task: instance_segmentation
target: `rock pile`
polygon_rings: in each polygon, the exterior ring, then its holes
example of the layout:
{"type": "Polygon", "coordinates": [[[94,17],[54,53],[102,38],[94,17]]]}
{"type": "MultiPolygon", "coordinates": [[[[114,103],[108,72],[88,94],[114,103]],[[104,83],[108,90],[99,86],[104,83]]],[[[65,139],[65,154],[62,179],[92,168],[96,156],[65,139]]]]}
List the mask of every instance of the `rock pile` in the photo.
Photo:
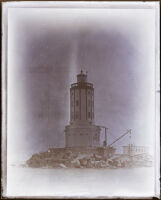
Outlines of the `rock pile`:
{"type": "Polygon", "coordinates": [[[86,148],[88,149],[82,148],[60,148],[50,149],[46,152],[35,154],[26,162],[26,166],[36,168],[90,168],[118,168],[127,167],[150,166],[152,165],[152,161],[146,157],[145,156],[139,157],[129,157],[128,155],[122,154],[114,154],[114,149],[110,147],[111,148],[107,147],[108,148],[86,148]]]}
{"type": "Polygon", "coordinates": [[[37,167],[54,168],[103,168],[112,167],[112,168],[117,166],[116,163],[111,160],[109,154],[108,154],[104,152],[90,150],[84,150],[82,151],[78,149],[76,150],[71,150],[64,148],[60,148],[62,149],[53,149],[46,152],[38,153],[40,154],[35,154],[26,162],[27,166],[32,167],[39,168],[37,167]]]}

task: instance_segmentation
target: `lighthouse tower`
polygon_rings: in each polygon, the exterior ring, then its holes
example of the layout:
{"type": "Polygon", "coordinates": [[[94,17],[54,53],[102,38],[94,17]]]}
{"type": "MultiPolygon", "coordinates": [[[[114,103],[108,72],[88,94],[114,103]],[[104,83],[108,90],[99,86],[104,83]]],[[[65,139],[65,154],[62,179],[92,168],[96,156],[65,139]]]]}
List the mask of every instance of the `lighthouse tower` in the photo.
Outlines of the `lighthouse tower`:
{"type": "Polygon", "coordinates": [[[75,83],[71,84],[70,93],[70,125],[66,126],[65,129],[66,143],[66,147],[93,147],[100,146],[100,127],[95,125],[94,122],[94,91],[93,84],[87,82],[87,74],[84,74],[82,70],[81,70],[80,74],[77,75],[77,83],[75,83]]]}

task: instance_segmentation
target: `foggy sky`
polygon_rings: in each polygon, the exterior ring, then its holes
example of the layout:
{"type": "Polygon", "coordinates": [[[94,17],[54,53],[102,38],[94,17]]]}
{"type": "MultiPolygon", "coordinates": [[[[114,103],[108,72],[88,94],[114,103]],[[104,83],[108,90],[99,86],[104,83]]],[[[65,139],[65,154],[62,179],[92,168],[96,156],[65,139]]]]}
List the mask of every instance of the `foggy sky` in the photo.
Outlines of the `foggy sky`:
{"type": "MultiPolygon", "coordinates": [[[[128,129],[132,129],[132,143],[138,145],[153,145],[154,123],[154,74],[155,62],[154,49],[155,51],[154,12],[152,9],[65,9],[48,9],[30,8],[20,9],[12,8],[9,13],[8,36],[9,51],[8,52],[8,134],[9,152],[18,159],[36,152],[47,150],[49,147],[64,146],[64,128],[69,122],[69,92],[70,84],[76,81],[76,76],[81,70],[88,71],[88,81],[94,84],[95,92],[95,121],[96,125],[103,125],[109,127],[108,138],[109,143],[122,134],[128,129]]],[[[129,142],[129,137],[125,137],[116,145],[127,145],[129,142]]]]}

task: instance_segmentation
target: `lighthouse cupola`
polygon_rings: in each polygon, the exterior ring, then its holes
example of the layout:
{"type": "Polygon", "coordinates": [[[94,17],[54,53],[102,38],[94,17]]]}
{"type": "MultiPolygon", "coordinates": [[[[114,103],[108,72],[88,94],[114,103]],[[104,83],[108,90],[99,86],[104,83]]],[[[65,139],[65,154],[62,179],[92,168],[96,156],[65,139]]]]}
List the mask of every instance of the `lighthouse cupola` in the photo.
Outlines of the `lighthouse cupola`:
{"type": "Polygon", "coordinates": [[[82,70],[81,69],[81,73],[77,75],[77,82],[80,83],[87,82],[87,74],[84,74],[82,70]]]}

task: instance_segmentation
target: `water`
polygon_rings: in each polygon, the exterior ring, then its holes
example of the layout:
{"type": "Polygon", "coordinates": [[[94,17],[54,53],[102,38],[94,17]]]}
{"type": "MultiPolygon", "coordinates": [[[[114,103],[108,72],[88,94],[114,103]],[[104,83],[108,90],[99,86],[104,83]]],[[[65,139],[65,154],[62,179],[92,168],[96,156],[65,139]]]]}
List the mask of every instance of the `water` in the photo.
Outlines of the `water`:
{"type": "Polygon", "coordinates": [[[62,196],[71,197],[102,197],[121,196],[119,197],[134,196],[145,197],[154,195],[154,172],[153,168],[114,169],[42,169],[30,168],[12,167],[8,167],[7,190],[7,196],[24,196],[59,197],[64,197],[62,196]]]}

